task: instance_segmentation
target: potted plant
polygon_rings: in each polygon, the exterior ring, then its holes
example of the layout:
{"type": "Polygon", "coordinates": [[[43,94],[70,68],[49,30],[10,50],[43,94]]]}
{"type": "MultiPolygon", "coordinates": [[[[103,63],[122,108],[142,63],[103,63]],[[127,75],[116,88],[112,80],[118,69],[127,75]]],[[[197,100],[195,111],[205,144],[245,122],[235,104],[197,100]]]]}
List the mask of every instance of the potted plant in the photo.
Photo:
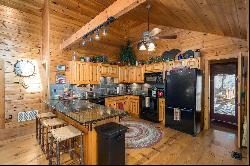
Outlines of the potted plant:
{"type": "Polygon", "coordinates": [[[134,52],[132,48],[131,43],[130,41],[127,41],[126,45],[121,47],[120,52],[120,62],[124,64],[123,65],[127,64],[134,65],[136,64],[136,58],[134,52]]]}

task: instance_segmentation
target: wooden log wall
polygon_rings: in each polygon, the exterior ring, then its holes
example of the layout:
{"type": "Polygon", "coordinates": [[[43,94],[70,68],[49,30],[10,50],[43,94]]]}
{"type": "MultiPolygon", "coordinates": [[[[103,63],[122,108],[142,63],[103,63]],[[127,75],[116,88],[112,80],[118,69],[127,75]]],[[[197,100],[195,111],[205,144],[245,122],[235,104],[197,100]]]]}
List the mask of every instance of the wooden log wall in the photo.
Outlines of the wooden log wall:
{"type": "Polygon", "coordinates": [[[5,127],[5,81],[4,74],[5,76],[4,71],[4,62],[1,58],[0,60],[0,129],[6,128],[5,127]]]}
{"type": "MultiPolygon", "coordinates": [[[[178,39],[168,40],[156,40],[156,50],[152,52],[140,51],[136,48],[136,43],[134,46],[135,53],[138,60],[142,59],[147,61],[149,57],[161,56],[163,52],[173,49],[179,49],[182,51],[200,49],[201,51],[201,57],[204,61],[204,59],[210,57],[218,57],[226,55],[230,56],[231,55],[236,53],[238,55],[238,51],[247,51],[247,40],[243,39],[236,38],[223,36],[200,32],[181,29],[162,26],[153,25],[151,28],[155,27],[159,27],[163,31],[158,35],[167,35],[176,34],[178,39]]],[[[132,40],[133,39],[139,38],[142,33],[142,29],[146,29],[146,24],[140,24],[128,33],[132,40]]]]}
{"type": "Polygon", "coordinates": [[[40,109],[41,105],[41,82],[40,71],[39,71],[41,63],[41,49],[42,29],[42,25],[41,8],[35,5],[39,3],[33,4],[36,6],[29,5],[25,2],[23,3],[20,1],[0,1],[0,59],[4,59],[5,69],[4,67],[5,75],[5,110],[6,128],[11,128],[20,126],[24,123],[17,123],[17,116],[18,112],[23,111],[27,111],[35,109],[40,109]],[[25,59],[33,61],[36,67],[35,75],[31,77],[23,80],[29,85],[29,89],[25,89],[20,83],[20,77],[16,76],[14,72],[14,65],[17,61],[17,60],[25,59]],[[36,91],[33,91],[35,87],[36,91]]]}

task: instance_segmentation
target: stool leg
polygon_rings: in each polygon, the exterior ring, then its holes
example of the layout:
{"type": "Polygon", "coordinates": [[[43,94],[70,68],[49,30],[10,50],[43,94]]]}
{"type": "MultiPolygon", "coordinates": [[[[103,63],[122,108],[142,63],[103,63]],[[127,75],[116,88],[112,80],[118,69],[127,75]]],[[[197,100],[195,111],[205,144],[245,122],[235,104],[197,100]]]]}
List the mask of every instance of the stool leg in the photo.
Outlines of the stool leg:
{"type": "Polygon", "coordinates": [[[36,116],[36,139],[38,139],[38,118],[36,116]]]}
{"type": "Polygon", "coordinates": [[[72,139],[69,139],[69,150],[70,158],[72,159],[73,158],[72,153],[72,139]]]}
{"type": "Polygon", "coordinates": [[[53,138],[51,135],[50,140],[49,153],[49,165],[52,165],[53,153],[53,138]]]}
{"type": "Polygon", "coordinates": [[[49,127],[46,127],[45,130],[45,145],[46,143],[45,147],[46,157],[48,160],[49,147],[48,138],[49,140],[48,135],[48,133],[49,127]]]}
{"type": "Polygon", "coordinates": [[[57,140],[56,145],[56,161],[57,165],[60,165],[60,150],[59,143],[57,140]]]}
{"type": "Polygon", "coordinates": [[[38,141],[40,145],[41,143],[41,129],[40,118],[38,121],[38,141]]]}
{"type": "Polygon", "coordinates": [[[41,138],[41,147],[43,152],[45,152],[44,149],[44,127],[45,126],[41,125],[41,134],[40,132],[41,138]]]}
{"type": "Polygon", "coordinates": [[[80,141],[80,165],[83,165],[83,136],[81,132],[80,141]]]}

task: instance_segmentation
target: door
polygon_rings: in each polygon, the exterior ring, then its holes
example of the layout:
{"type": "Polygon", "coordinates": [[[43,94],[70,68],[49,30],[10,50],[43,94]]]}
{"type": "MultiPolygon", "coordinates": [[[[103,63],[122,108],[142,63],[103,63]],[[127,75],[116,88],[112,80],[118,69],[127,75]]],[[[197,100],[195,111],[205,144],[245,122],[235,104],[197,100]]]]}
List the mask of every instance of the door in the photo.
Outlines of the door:
{"type": "Polygon", "coordinates": [[[210,97],[211,110],[210,117],[211,121],[220,122],[224,123],[225,124],[232,124],[236,126],[237,126],[238,117],[237,100],[237,63],[235,62],[228,62],[224,63],[221,63],[211,64],[210,68],[211,72],[211,83],[210,81],[211,89],[210,93],[211,99],[210,97]]]}

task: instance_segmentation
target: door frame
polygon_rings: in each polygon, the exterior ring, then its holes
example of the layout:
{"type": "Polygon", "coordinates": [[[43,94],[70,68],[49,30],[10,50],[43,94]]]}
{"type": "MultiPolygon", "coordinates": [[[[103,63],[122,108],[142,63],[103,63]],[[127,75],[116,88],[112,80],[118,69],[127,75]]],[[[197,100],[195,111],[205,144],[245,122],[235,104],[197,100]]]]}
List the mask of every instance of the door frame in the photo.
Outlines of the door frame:
{"type": "Polygon", "coordinates": [[[239,149],[241,146],[241,125],[242,121],[241,114],[241,73],[242,53],[242,52],[239,52],[228,55],[224,55],[207,57],[204,58],[205,67],[204,80],[205,80],[204,91],[204,129],[210,129],[210,67],[211,61],[218,60],[222,60],[233,59],[233,58],[237,59],[238,65],[237,82],[238,88],[238,94],[237,100],[238,98],[237,104],[238,110],[237,135],[237,139],[239,149]]]}

